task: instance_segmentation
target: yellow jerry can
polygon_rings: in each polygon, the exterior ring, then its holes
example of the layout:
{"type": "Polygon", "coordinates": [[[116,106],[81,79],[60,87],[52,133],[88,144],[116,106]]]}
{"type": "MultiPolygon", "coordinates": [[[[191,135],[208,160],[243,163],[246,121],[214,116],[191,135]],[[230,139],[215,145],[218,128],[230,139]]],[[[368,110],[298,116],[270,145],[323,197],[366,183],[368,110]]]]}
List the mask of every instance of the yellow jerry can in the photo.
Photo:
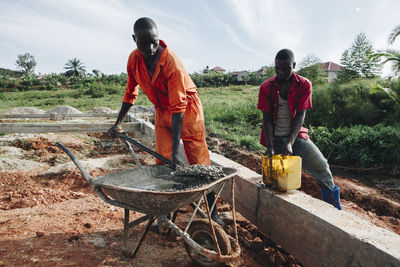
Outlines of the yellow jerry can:
{"type": "Polygon", "coordinates": [[[262,156],[262,164],[263,182],[268,186],[273,186],[277,189],[281,191],[293,190],[297,189],[301,187],[301,179],[302,161],[300,156],[273,155],[272,157],[266,156],[262,156]]]}

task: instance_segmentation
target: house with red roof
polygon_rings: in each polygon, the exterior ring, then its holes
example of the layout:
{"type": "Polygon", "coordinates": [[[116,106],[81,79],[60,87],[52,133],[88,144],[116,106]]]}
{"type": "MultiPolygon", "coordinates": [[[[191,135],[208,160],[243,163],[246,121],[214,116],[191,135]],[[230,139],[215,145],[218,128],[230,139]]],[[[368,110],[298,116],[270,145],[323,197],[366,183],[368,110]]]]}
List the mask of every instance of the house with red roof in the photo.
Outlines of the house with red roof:
{"type": "Polygon", "coordinates": [[[337,78],[337,75],[340,70],[344,70],[344,67],[341,66],[333,62],[329,62],[331,61],[323,63],[322,62],[325,72],[327,72],[328,76],[328,82],[331,82],[337,78]]]}
{"type": "Polygon", "coordinates": [[[214,71],[218,72],[225,73],[226,70],[218,66],[217,66],[213,68],[209,71],[214,71]]]}

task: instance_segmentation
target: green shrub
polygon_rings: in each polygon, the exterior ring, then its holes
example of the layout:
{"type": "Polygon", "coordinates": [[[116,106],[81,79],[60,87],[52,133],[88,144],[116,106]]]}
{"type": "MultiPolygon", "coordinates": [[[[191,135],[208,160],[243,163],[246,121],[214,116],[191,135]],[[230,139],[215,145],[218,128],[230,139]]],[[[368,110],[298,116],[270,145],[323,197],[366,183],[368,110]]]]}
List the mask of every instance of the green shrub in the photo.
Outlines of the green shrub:
{"type": "Polygon", "coordinates": [[[217,87],[226,86],[230,84],[231,84],[231,74],[227,74],[219,72],[213,71],[208,71],[210,72],[202,73],[195,73],[190,75],[194,83],[199,87],[217,87]]]}
{"type": "Polygon", "coordinates": [[[98,83],[93,83],[91,84],[90,84],[88,89],[86,92],[86,94],[90,95],[93,98],[100,98],[105,96],[106,94],[106,89],[104,84],[98,83]]]}
{"type": "Polygon", "coordinates": [[[305,121],[306,125],[319,126],[324,126],[330,128],[335,128],[339,127],[357,125],[361,124],[370,126],[385,122],[392,123],[395,112],[394,106],[390,99],[380,88],[376,81],[367,79],[362,79],[343,84],[335,83],[313,87],[313,108],[307,111],[306,119],[305,121]]]}
{"type": "MultiPolygon", "coordinates": [[[[103,97],[107,95],[122,94],[124,89],[123,88],[123,87],[117,84],[106,84],[97,82],[93,82],[88,85],[88,89],[85,92],[85,94],[89,95],[93,98],[99,98],[103,97]]],[[[81,90],[82,86],[77,89],[81,90]]]]}
{"type": "Polygon", "coordinates": [[[398,173],[400,166],[400,126],[389,126],[377,125],[372,127],[359,125],[352,127],[346,127],[334,129],[328,129],[325,127],[310,128],[310,135],[313,141],[332,164],[351,167],[370,168],[382,166],[389,166],[387,170],[393,173],[398,173]]]}

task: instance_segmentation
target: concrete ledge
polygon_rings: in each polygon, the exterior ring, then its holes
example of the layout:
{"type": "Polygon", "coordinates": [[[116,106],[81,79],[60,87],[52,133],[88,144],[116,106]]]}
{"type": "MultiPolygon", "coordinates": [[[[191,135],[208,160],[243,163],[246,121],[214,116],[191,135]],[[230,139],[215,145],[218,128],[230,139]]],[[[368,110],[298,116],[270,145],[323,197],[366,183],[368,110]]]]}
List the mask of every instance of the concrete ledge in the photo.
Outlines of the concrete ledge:
{"type": "Polygon", "coordinates": [[[128,118],[129,122],[137,123],[141,125],[138,127],[137,131],[133,132],[135,138],[139,139],[142,144],[150,148],[155,149],[155,134],[154,125],[148,121],[145,120],[140,118],[137,118],[129,114],[128,113],[128,118]]]}
{"type": "MultiPolygon", "coordinates": [[[[235,198],[236,210],[244,216],[255,225],[268,237],[285,248],[289,252],[296,256],[305,266],[400,266],[400,236],[390,231],[376,226],[365,220],[344,211],[340,211],[328,204],[299,191],[295,190],[284,193],[280,193],[267,189],[262,184],[260,175],[236,163],[217,154],[211,153],[212,164],[236,168],[240,171],[235,182],[235,198]]],[[[230,194],[227,189],[221,196],[230,203],[230,194]]]]}
{"type": "MultiPolygon", "coordinates": [[[[113,123],[0,123],[0,133],[46,133],[53,132],[51,133],[62,132],[106,132],[111,126],[112,128],[113,123]]],[[[142,124],[135,122],[133,123],[123,123],[122,126],[126,131],[137,131],[142,124]]]]}

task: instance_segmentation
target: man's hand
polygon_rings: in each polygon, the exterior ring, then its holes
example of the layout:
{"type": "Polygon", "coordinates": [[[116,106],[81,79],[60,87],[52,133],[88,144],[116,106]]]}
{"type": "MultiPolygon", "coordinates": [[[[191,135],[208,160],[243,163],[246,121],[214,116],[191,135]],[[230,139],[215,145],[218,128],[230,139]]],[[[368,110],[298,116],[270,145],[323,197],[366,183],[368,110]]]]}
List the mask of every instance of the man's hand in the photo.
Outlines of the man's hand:
{"type": "Polygon", "coordinates": [[[123,131],[122,127],[120,125],[114,124],[108,131],[109,134],[113,137],[114,137],[116,133],[122,133],[123,131]]]}
{"type": "Polygon", "coordinates": [[[172,153],[171,158],[171,168],[174,170],[176,170],[177,166],[180,165],[178,166],[183,166],[184,165],[179,158],[178,155],[173,155],[172,153]]]}
{"type": "Polygon", "coordinates": [[[289,155],[293,154],[293,150],[291,142],[287,142],[283,147],[282,154],[285,155],[289,155]]]}
{"type": "Polygon", "coordinates": [[[269,156],[270,157],[275,154],[274,149],[275,148],[267,148],[264,154],[264,156],[269,156]]]}
{"type": "Polygon", "coordinates": [[[122,133],[123,131],[122,127],[120,125],[132,105],[133,104],[122,102],[121,108],[118,115],[117,119],[115,123],[108,131],[109,134],[113,137],[115,137],[115,134],[118,133],[122,133]]]}

